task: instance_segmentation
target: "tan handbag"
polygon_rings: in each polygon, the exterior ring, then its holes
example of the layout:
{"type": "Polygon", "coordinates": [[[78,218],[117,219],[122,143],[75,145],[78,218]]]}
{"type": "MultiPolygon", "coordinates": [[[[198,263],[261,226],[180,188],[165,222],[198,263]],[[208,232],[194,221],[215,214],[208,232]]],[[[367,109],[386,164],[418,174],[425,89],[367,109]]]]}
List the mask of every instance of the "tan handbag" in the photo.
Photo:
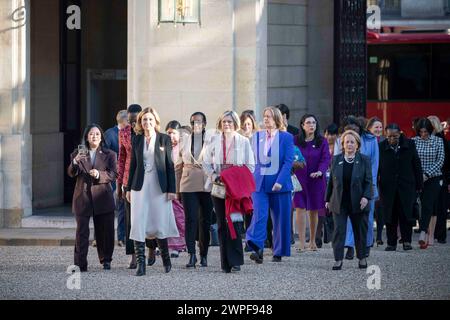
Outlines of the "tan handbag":
{"type": "Polygon", "coordinates": [[[225,199],[226,191],[225,185],[222,183],[220,183],[214,182],[212,187],[211,194],[213,196],[217,198],[224,199],[225,199]]]}

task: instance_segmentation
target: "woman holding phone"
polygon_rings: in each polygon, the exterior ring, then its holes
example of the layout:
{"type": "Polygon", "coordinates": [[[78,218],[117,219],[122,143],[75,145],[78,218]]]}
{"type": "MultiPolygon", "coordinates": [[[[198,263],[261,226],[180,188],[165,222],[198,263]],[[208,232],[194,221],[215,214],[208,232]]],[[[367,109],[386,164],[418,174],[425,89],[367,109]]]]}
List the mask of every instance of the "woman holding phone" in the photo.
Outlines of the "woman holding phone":
{"type": "Polygon", "coordinates": [[[110,270],[114,246],[114,216],[115,204],[111,182],[115,180],[116,176],[116,153],[104,147],[104,136],[101,127],[95,124],[92,124],[87,126],[84,132],[81,145],[71,155],[71,161],[68,167],[68,175],[73,178],[77,178],[73,197],[72,208],[77,223],[75,248],[74,253],[74,264],[79,266],[81,272],[86,272],[88,264],[87,258],[89,243],[89,222],[92,215],[97,243],[97,249],[99,260],[105,270],[110,270]]]}

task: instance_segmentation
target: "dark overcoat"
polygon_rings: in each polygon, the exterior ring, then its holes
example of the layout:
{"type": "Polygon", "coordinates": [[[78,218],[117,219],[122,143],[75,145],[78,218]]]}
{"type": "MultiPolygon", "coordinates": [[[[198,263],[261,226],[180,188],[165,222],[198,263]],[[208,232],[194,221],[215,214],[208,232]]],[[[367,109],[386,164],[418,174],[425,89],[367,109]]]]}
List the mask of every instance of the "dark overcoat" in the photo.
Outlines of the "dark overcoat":
{"type": "Polygon", "coordinates": [[[117,157],[115,152],[106,148],[100,147],[97,149],[94,166],[88,153],[86,160],[81,160],[76,166],[73,161],[79,151],[76,150],[72,153],[70,159],[71,161],[67,171],[69,176],[76,179],[76,184],[73,196],[72,207],[72,211],[75,215],[88,216],[104,214],[114,212],[115,208],[115,202],[111,182],[115,181],[117,175],[116,170],[117,157]],[[90,176],[89,171],[96,168],[99,172],[99,180],[90,176]]]}
{"type": "Polygon", "coordinates": [[[398,194],[402,208],[407,218],[411,222],[415,220],[413,216],[413,206],[417,196],[417,192],[423,188],[423,177],[420,159],[413,141],[401,135],[399,142],[399,148],[397,154],[390,146],[387,139],[379,143],[379,154],[380,158],[378,176],[380,199],[383,209],[383,215],[386,223],[391,223],[392,213],[394,206],[395,196],[398,194]]]}

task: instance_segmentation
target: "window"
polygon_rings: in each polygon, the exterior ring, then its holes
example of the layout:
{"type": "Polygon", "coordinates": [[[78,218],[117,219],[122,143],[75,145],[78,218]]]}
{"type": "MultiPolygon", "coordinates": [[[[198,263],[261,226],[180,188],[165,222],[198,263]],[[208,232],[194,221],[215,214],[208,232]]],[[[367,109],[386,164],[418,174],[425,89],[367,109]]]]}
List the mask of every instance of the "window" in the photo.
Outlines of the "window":
{"type": "Polygon", "coordinates": [[[441,100],[443,99],[450,100],[450,91],[449,87],[450,83],[450,44],[433,44],[432,67],[432,85],[431,92],[433,98],[441,100]]]}
{"type": "Polygon", "coordinates": [[[370,45],[368,51],[368,100],[426,100],[430,101],[437,100],[450,100],[450,92],[449,88],[450,80],[450,44],[411,44],[407,45],[370,45]]]}
{"type": "Polygon", "coordinates": [[[200,0],[158,0],[158,23],[173,23],[175,24],[180,23],[184,24],[189,23],[195,23],[200,24],[200,0]]]}
{"type": "Polygon", "coordinates": [[[368,77],[368,98],[372,100],[427,100],[431,99],[430,92],[430,75],[431,59],[430,54],[432,46],[428,45],[382,45],[372,46],[369,48],[368,77]]]}

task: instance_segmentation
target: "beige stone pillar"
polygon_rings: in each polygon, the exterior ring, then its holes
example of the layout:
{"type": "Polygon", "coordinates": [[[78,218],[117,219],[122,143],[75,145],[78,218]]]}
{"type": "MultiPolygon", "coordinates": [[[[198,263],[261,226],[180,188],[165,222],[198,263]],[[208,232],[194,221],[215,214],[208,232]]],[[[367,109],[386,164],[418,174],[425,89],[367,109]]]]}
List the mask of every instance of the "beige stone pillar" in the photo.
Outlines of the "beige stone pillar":
{"type": "Polygon", "coordinates": [[[31,187],[32,175],[31,171],[32,163],[31,154],[30,113],[29,48],[29,0],[1,0],[0,5],[0,119],[0,227],[21,227],[21,217],[31,215],[31,187]]]}

